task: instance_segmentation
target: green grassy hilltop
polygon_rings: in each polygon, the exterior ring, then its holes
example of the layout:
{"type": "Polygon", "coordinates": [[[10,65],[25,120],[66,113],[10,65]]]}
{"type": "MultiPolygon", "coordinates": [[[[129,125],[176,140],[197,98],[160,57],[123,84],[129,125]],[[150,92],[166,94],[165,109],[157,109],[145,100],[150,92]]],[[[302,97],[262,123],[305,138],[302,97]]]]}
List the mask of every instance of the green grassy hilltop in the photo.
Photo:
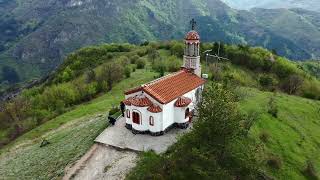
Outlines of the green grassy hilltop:
{"type": "Polygon", "coordinates": [[[311,161],[316,169],[316,173],[320,173],[320,156],[318,152],[320,147],[320,102],[283,94],[277,94],[266,92],[262,92],[255,89],[244,89],[248,93],[245,100],[240,103],[240,106],[243,110],[248,112],[253,111],[258,113],[259,117],[254,124],[250,132],[251,137],[261,145],[265,151],[262,158],[264,169],[278,179],[308,179],[304,176],[304,172],[308,162],[311,161]],[[275,97],[275,102],[278,108],[278,114],[276,118],[268,113],[269,103],[271,97],[275,97]],[[280,165],[279,169],[275,169],[267,165],[267,163],[272,157],[279,161],[280,165]]]}
{"type": "MultiPolygon", "coordinates": [[[[219,102],[223,105],[219,112],[225,112],[228,107],[232,107],[232,111],[227,111],[235,114],[246,122],[237,128],[247,127],[247,135],[242,135],[227,150],[232,156],[227,163],[222,165],[216,164],[215,143],[210,144],[211,139],[196,139],[207,135],[214,138],[213,132],[202,129],[201,123],[192,134],[185,136],[165,154],[157,155],[151,152],[141,154],[141,159],[134,171],[129,175],[129,179],[171,179],[184,176],[186,167],[190,177],[200,177],[213,178],[219,176],[229,178],[237,175],[239,169],[232,166],[239,166],[243,173],[240,177],[251,173],[252,165],[257,168],[260,174],[277,179],[306,179],[319,178],[320,172],[320,157],[318,151],[320,147],[320,83],[308,70],[301,68],[301,64],[293,63],[262,48],[253,48],[246,46],[234,46],[224,45],[220,52],[222,56],[227,57],[231,60],[215,64],[215,59],[209,59],[207,64],[202,61],[203,72],[209,74],[208,86],[213,82],[230,87],[225,89],[218,88],[212,99],[219,98],[219,102]],[[223,100],[232,100],[232,106],[227,103],[223,100]],[[229,98],[224,97],[222,93],[227,93],[229,98]],[[254,156],[257,161],[251,161],[254,156]]],[[[183,51],[183,43],[175,42],[149,43],[138,46],[126,44],[107,44],[83,48],[69,55],[56,72],[44,83],[36,87],[26,90],[13,101],[5,104],[5,111],[0,114],[0,141],[2,145],[0,152],[0,177],[10,178],[39,179],[62,178],[66,166],[71,165],[85,153],[92,145],[94,140],[108,125],[106,118],[107,112],[114,107],[124,98],[123,91],[168,73],[176,71],[180,68],[183,51]],[[39,147],[44,138],[51,143],[43,148],[39,147]]],[[[211,49],[217,50],[216,44],[202,44],[202,50],[211,49]]],[[[227,118],[236,122],[237,118],[227,118]]],[[[210,125],[214,122],[202,122],[210,125]]]]}

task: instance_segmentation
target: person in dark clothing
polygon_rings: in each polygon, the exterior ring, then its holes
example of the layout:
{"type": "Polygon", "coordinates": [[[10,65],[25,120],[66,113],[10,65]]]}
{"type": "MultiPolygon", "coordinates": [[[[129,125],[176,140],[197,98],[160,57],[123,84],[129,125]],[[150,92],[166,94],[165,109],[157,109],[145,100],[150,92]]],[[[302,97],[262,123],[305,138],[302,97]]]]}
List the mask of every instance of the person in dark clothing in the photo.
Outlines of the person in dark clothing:
{"type": "Polygon", "coordinates": [[[120,103],[120,107],[122,114],[123,118],[124,116],[125,108],[125,104],[122,102],[120,103]]]}
{"type": "Polygon", "coordinates": [[[114,127],[116,120],[116,119],[110,116],[107,118],[109,119],[109,123],[113,125],[114,127]]]}

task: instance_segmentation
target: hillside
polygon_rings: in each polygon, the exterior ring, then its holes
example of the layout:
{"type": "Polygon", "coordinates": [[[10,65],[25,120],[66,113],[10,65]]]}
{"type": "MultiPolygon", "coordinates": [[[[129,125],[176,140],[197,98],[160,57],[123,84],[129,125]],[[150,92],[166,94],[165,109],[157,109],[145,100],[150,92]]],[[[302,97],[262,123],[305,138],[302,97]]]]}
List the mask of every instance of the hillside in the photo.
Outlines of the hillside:
{"type": "Polygon", "coordinates": [[[133,73],[131,78],[125,80],[115,86],[113,90],[95,99],[88,103],[77,106],[70,111],[47,122],[22,136],[5,148],[0,150],[0,176],[9,178],[44,179],[55,179],[63,176],[65,167],[73,163],[88,151],[93,144],[93,140],[107,127],[107,119],[105,113],[109,110],[116,104],[123,99],[123,90],[134,87],[139,84],[150,81],[155,74],[144,70],[137,70],[137,72],[133,73]],[[39,147],[43,139],[47,139],[51,143],[49,146],[42,148],[39,147]]]}
{"type": "Polygon", "coordinates": [[[307,61],[305,62],[300,62],[299,64],[301,69],[302,69],[313,76],[317,77],[319,80],[320,76],[320,62],[318,61],[307,61]]]}
{"type": "MultiPolygon", "coordinates": [[[[319,109],[320,101],[312,101],[302,98],[280,94],[275,94],[254,89],[248,88],[242,88],[240,91],[243,98],[240,102],[239,106],[243,113],[249,114],[254,122],[249,132],[249,138],[256,144],[253,148],[255,153],[250,154],[250,156],[258,156],[259,165],[262,169],[260,172],[264,178],[285,179],[312,179],[309,174],[305,174],[308,163],[310,161],[315,169],[315,173],[319,175],[320,171],[320,157],[317,152],[319,148],[319,131],[320,125],[319,120],[320,114],[319,109]],[[273,97],[277,105],[278,113],[278,118],[273,117],[268,111],[269,107],[269,100],[273,97]]],[[[131,173],[128,179],[150,179],[154,178],[165,179],[193,177],[203,179],[212,178],[212,174],[217,173],[217,170],[211,168],[215,164],[209,155],[202,151],[202,149],[212,149],[217,148],[201,142],[206,140],[201,140],[199,145],[193,142],[193,138],[189,136],[183,138],[165,154],[161,155],[157,155],[151,152],[141,155],[141,159],[137,166],[131,173]],[[183,149],[187,147],[193,151],[188,153],[183,149]],[[195,157],[188,157],[185,153],[189,155],[191,154],[195,157]],[[194,173],[186,173],[185,170],[194,173]],[[198,146],[202,148],[193,148],[198,146]]],[[[223,177],[224,173],[229,171],[231,165],[238,162],[228,160],[225,166],[221,165],[222,170],[220,170],[219,177],[223,177]]],[[[241,152],[236,151],[232,156],[242,155],[241,152]]],[[[242,164],[237,164],[238,168],[245,166],[243,161],[242,164]]],[[[246,171],[241,175],[247,175],[250,173],[246,171]]],[[[229,176],[222,179],[232,179],[229,176]]],[[[250,147],[245,142],[246,148],[250,147]]],[[[242,149],[240,144],[238,149],[242,149]]],[[[196,129],[199,131],[204,129],[196,129]]],[[[248,158],[243,156],[241,158],[248,158]]]]}
{"type": "MultiPolygon", "coordinates": [[[[47,82],[31,89],[25,91],[14,101],[6,105],[6,111],[0,114],[0,139],[4,145],[0,151],[0,176],[11,178],[19,177],[49,179],[62,177],[64,173],[64,168],[71,165],[78,159],[92,146],[94,138],[107,126],[105,114],[118,104],[124,98],[123,91],[127,89],[151,80],[164,74],[178,70],[181,64],[181,55],[183,51],[183,43],[174,42],[152,43],[139,46],[124,44],[107,44],[83,48],[67,56],[64,62],[47,82]],[[39,147],[44,138],[51,143],[43,148],[39,147]],[[115,68],[117,73],[110,70],[115,68]]],[[[238,166],[243,170],[253,165],[262,170],[264,175],[281,179],[289,177],[293,179],[303,179],[310,175],[306,170],[308,165],[313,165],[314,173],[319,174],[320,158],[316,152],[319,147],[319,131],[320,83],[311,75],[304,71],[296,64],[284,58],[273,55],[265,49],[245,46],[235,46],[223,45],[220,52],[223,56],[228,57],[231,61],[214,64],[215,59],[208,59],[208,64],[203,63],[203,72],[209,74],[209,81],[225,84],[233,89],[237,97],[233,107],[235,111],[239,111],[249,127],[248,136],[240,141],[258,149],[257,154],[258,164],[248,164],[248,167],[238,166]]],[[[151,153],[143,154],[140,162],[128,179],[150,179],[150,177],[175,177],[181,169],[190,168],[190,176],[201,177],[207,174],[211,176],[217,174],[229,176],[222,168],[228,169],[232,166],[210,169],[204,158],[202,149],[189,151],[189,147],[194,145],[188,141],[180,141],[165,154],[160,156],[151,153]],[[199,161],[193,159],[191,163],[174,163],[188,160],[186,156],[181,156],[180,151],[185,152],[186,150],[199,159],[199,161]],[[160,169],[168,166],[177,168],[177,172],[160,169]],[[179,168],[184,164],[189,167],[179,168]]],[[[202,44],[202,50],[210,49],[217,50],[217,44],[202,44]]],[[[199,146],[215,150],[215,146],[207,144],[201,144],[202,141],[196,141],[199,146]]],[[[216,91],[218,97],[226,97],[216,91]]],[[[236,148],[234,153],[238,154],[240,150],[236,148]]],[[[211,131],[202,131],[206,133],[211,131]]]]}
{"type": "Polygon", "coordinates": [[[300,8],[312,11],[316,11],[320,12],[320,3],[316,0],[280,0],[282,1],[274,0],[221,0],[230,6],[236,9],[243,9],[248,10],[252,8],[260,8],[273,9],[284,8],[288,9],[295,8],[300,8]]]}
{"type": "Polygon", "coordinates": [[[238,11],[230,8],[219,0],[183,1],[175,1],[169,0],[158,2],[146,0],[126,1],[117,1],[95,0],[91,1],[77,0],[58,1],[54,0],[43,2],[38,0],[20,1],[16,0],[12,1],[7,0],[1,1],[0,8],[3,13],[0,17],[0,67],[9,66],[15,68],[8,72],[17,71],[18,78],[5,78],[7,71],[3,72],[2,81],[3,86],[21,81],[29,80],[35,77],[41,77],[56,68],[67,54],[81,47],[108,42],[118,42],[141,43],[145,41],[176,39],[181,39],[188,28],[188,23],[192,17],[198,21],[199,32],[202,36],[202,40],[207,42],[222,41],[226,43],[243,44],[247,43],[254,46],[262,46],[271,50],[275,49],[279,55],[283,55],[293,60],[297,59],[302,60],[320,56],[319,47],[319,24],[318,20],[319,13],[294,10],[262,11],[238,11]]]}

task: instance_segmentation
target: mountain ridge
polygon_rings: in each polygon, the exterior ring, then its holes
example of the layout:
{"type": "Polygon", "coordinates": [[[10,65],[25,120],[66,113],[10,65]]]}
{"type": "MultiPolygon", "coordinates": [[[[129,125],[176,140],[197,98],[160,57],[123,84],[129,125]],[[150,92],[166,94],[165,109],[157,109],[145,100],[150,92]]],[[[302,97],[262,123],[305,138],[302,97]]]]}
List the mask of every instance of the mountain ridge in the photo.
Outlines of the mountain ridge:
{"type": "Polygon", "coordinates": [[[286,21],[283,17],[280,22],[273,22],[268,25],[268,19],[278,19],[282,13],[262,13],[265,11],[238,11],[231,8],[219,0],[204,0],[198,1],[190,0],[184,1],[180,0],[176,1],[170,0],[155,2],[148,0],[121,1],[91,0],[65,0],[61,1],[53,0],[42,2],[38,0],[30,0],[28,1],[2,1],[2,7],[7,7],[6,14],[0,17],[5,20],[0,22],[14,22],[5,24],[0,23],[0,29],[10,29],[11,36],[6,35],[6,30],[0,32],[0,57],[1,61],[0,66],[9,65],[16,68],[23,80],[33,77],[38,77],[51,71],[61,63],[66,54],[85,46],[104,43],[120,42],[127,42],[137,44],[147,41],[181,39],[189,28],[188,23],[191,18],[195,18],[198,22],[198,29],[203,41],[220,41],[233,44],[247,44],[274,49],[280,54],[292,59],[308,59],[320,57],[319,39],[313,37],[320,33],[320,24],[317,19],[320,13],[298,10],[286,10],[293,20],[291,27],[300,22],[299,17],[303,18],[304,24],[308,24],[313,34],[303,36],[307,30],[300,27],[298,35],[288,31],[281,32],[286,21]]]}
{"type": "Polygon", "coordinates": [[[236,9],[251,10],[249,9],[256,8],[264,8],[271,9],[284,8],[288,9],[295,8],[300,8],[313,11],[317,11],[320,12],[320,3],[316,0],[280,0],[282,1],[274,0],[221,0],[230,6],[236,9]]]}

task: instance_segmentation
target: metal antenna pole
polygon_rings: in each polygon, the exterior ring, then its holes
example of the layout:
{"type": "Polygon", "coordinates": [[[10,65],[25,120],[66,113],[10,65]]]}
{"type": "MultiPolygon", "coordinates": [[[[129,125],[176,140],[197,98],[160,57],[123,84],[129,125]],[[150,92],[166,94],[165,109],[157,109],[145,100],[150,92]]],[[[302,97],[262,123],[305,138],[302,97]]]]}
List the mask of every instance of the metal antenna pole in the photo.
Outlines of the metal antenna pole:
{"type": "Polygon", "coordinates": [[[218,54],[219,57],[220,55],[220,45],[221,45],[219,40],[218,54]]]}
{"type": "MultiPolygon", "coordinates": [[[[206,69],[208,66],[208,62],[209,52],[212,52],[214,50],[210,49],[212,50],[207,50],[202,53],[205,53],[206,57],[206,69]]],[[[207,71],[208,71],[208,70],[207,69],[207,71]]]]}

